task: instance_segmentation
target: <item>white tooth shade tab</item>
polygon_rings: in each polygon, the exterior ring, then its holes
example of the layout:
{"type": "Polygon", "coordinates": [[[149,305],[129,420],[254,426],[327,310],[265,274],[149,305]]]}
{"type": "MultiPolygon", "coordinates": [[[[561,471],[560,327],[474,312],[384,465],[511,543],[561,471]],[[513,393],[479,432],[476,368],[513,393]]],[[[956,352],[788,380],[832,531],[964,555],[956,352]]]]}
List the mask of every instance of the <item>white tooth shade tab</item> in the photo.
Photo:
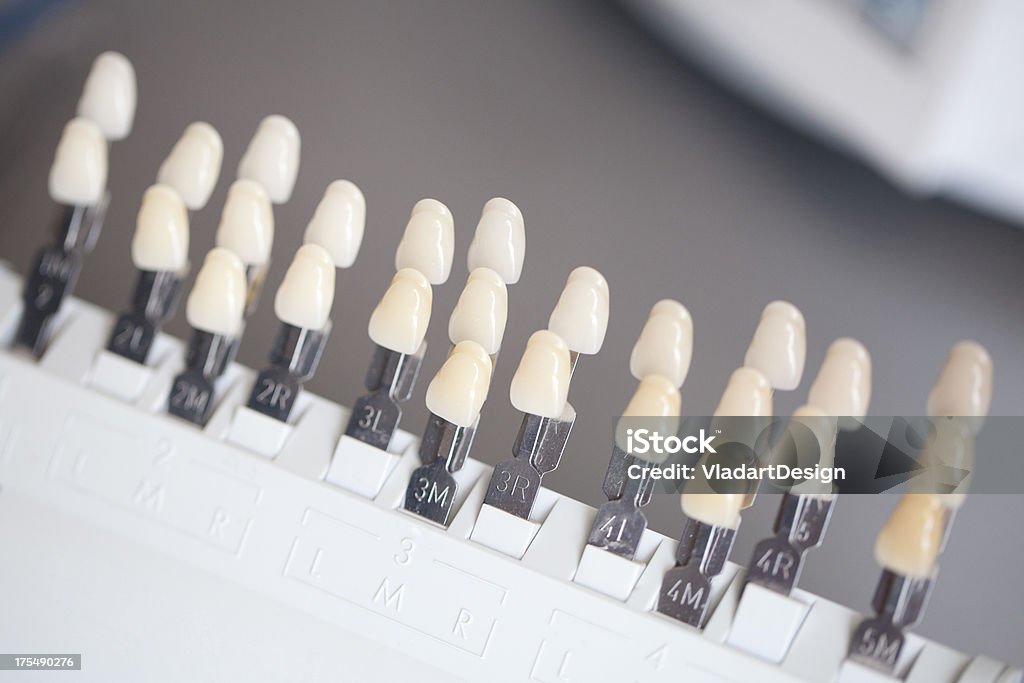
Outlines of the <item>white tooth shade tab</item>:
{"type": "Polygon", "coordinates": [[[744,365],[759,370],[767,378],[774,389],[789,391],[799,386],[802,377],[806,355],[806,335],[805,322],[802,314],[793,304],[783,301],[773,301],[764,308],[759,322],[745,356],[744,365]]]}
{"type": "Polygon", "coordinates": [[[278,204],[286,203],[291,197],[299,167],[301,141],[299,132],[293,122],[284,116],[272,115],[262,120],[241,159],[238,168],[238,178],[254,180],[262,185],[271,202],[278,204]]]}
{"type": "Polygon", "coordinates": [[[369,337],[375,344],[402,354],[415,354],[421,346],[429,324],[432,306],[432,290],[429,282],[425,276],[417,270],[409,268],[398,271],[393,278],[390,285],[371,315],[368,328],[369,337]]]}
{"type": "Polygon", "coordinates": [[[489,355],[480,345],[472,341],[463,341],[456,345],[447,359],[429,384],[426,392],[425,401],[428,408],[431,412],[449,422],[462,427],[470,427],[475,423],[487,396],[491,377],[492,365],[489,355]]]}
{"type": "Polygon", "coordinates": [[[497,197],[491,199],[485,204],[472,241],[469,247],[467,260],[469,270],[485,267],[495,271],[500,275],[506,284],[515,284],[520,279],[525,255],[525,229],[522,215],[517,206],[507,199],[497,197]]]}
{"type": "Polygon", "coordinates": [[[315,244],[307,244],[298,249],[277,291],[275,298],[275,314],[282,322],[301,328],[313,330],[321,330],[326,326],[329,319],[334,296],[335,278],[335,267],[332,259],[325,249],[315,244]]]}
{"type": "Polygon", "coordinates": [[[159,183],[174,188],[180,195],[190,210],[197,211],[205,207],[213,191],[219,177],[223,155],[223,145],[220,135],[213,126],[204,122],[195,122],[188,126],[160,167],[157,178],[159,183]]]}
{"type": "MultiPolygon", "coordinates": [[[[927,408],[929,416],[949,416],[982,418],[987,415],[991,401],[993,378],[993,364],[990,356],[984,347],[974,341],[961,341],[953,347],[941,372],[928,397],[927,408]]],[[[972,428],[975,433],[980,429],[982,420],[971,420],[972,428]]]]}
{"type": "Polygon", "coordinates": [[[507,289],[505,283],[499,275],[491,269],[480,267],[471,272],[450,318],[448,330],[450,340],[454,345],[465,340],[477,341],[489,354],[497,354],[500,348],[507,321],[507,289]]]}
{"type": "Polygon", "coordinates": [[[934,572],[941,546],[944,527],[945,511],[939,496],[926,494],[904,494],[895,509],[877,537],[874,551],[876,560],[883,567],[897,574],[918,579],[930,577],[934,572]]]}
{"type": "Polygon", "coordinates": [[[402,238],[396,251],[395,260],[395,269],[414,268],[424,274],[432,285],[440,285],[447,281],[452,267],[454,252],[454,224],[452,215],[449,209],[439,201],[430,198],[418,201],[414,206],[402,238]]]}
{"type": "Polygon", "coordinates": [[[163,272],[183,273],[188,263],[188,253],[190,237],[188,210],[178,193],[170,187],[158,184],[148,188],[144,194],[136,222],[136,228],[131,245],[132,263],[140,270],[163,272]]]}
{"type": "Polygon", "coordinates": [[[714,412],[714,416],[740,416],[767,417],[772,415],[772,389],[766,377],[758,370],[748,367],[741,367],[733,372],[721,399],[714,412]]]}
{"type": "Polygon", "coordinates": [[[99,128],[90,120],[81,117],[70,120],[63,130],[50,171],[48,184],[50,197],[58,203],[75,206],[91,206],[100,201],[106,189],[108,165],[107,142],[99,128]]]}
{"type": "Polygon", "coordinates": [[[230,186],[216,235],[216,245],[231,250],[247,265],[263,265],[269,261],[272,249],[274,236],[274,219],[272,205],[263,187],[257,182],[250,180],[237,180],[230,186]]]}
{"type": "Polygon", "coordinates": [[[512,380],[510,388],[510,399],[513,406],[519,411],[547,418],[559,418],[565,409],[571,376],[570,357],[568,346],[557,334],[547,330],[541,330],[531,335],[512,380]]]}
{"type": "Polygon", "coordinates": [[[328,251],[336,268],[347,268],[353,265],[359,252],[364,233],[366,209],[365,199],[359,188],[353,183],[347,180],[335,180],[328,187],[305,231],[304,244],[317,244],[328,251]]]}
{"type": "Polygon", "coordinates": [[[219,335],[234,337],[241,332],[247,293],[247,283],[243,264],[236,254],[224,248],[213,248],[206,256],[187,300],[186,315],[189,325],[195,329],[219,335]]]}
{"type": "Polygon", "coordinates": [[[637,380],[655,373],[671,380],[676,386],[681,387],[685,381],[691,363],[693,344],[693,325],[691,316],[685,307],[677,301],[666,299],[655,303],[632,351],[630,361],[630,371],[637,380]]]}
{"type": "Polygon", "coordinates": [[[850,338],[839,338],[832,343],[826,353],[825,358],[809,391],[808,402],[831,416],[861,418],[867,413],[871,391],[871,362],[869,354],[865,347],[857,341],[850,338]]]}
{"type": "Polygon", "coordinates": [[[108,141],[120,140],[128,136],[132,128],[136,109],[137,91],[135,71],[130,61],[122,54],[115,52],[105,52],[98,56],[94,62],[87,78],[77,108],[78,115],[94,122],[108,141]]]}
{"type": "Polygon", "coordinates": [[[701,523],[721,528],[737,529],[741,519],[740,515],[744,502],[744,495],[735,493],[690,493],[684,492],[681,497],[681,507],[686,516],[701,523]]]}
{"type": "Polygon", "coordinates": [[[609,310],[609,293],[607,281],[597,270],[583,265],[573,270],[569,276],[556,305],[549,318],[548,328],[563,338],[571,350],[580,354],[591,355],[598,353],[602,347],[607,329],[609,310]]]}
{"type": "MultiPolygon", "coordinates": [[[[671,380],[657,375],[649,375],[641,380],[622,414],[615,431],[616,444],[624,451],[630,454],[628,434],[629,429],[646,429],[666,437],[678,433],[679,417],[681,410],[681,397],[678,389],[671,380]]],[[[645,454],[633,454],[645,459],[656,460],[664,459],[665,455],[651,452],[645,454]]]]}

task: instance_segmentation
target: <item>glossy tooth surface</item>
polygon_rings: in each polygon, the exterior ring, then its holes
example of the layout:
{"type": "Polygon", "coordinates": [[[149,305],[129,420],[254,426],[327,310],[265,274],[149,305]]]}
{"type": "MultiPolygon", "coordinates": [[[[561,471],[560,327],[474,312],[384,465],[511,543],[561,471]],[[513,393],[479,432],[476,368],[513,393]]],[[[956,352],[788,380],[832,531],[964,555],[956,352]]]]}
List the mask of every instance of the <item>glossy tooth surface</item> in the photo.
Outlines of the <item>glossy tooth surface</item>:
{"type": "Polygon", "coordinates": [[[497,197],[491,199],[485,204],[472,241],[468,251],[468,266],[471,271],[481,267],[486,267],[498,273],[506,284],[515,284],[520,279],[525,255],[525,229],[522,215],[517,206],[507,199],[497,197]]]}
{"type": "Polygon", "coordinates": [[[300,153],[301,141],[298,129],[288,118],[278,115],[271,115],[262,120],[239,163],[237,176],[241,179],[250,179],[262,185],[270,201],[276,204],[282,204],[290,199],[300,164],[300,153]]]}
{"type": "Polygon", "coordinates": [[[115,52],[105,52],[98,56],[94,62],[87,78],[77,108],[78,115],[94,122],[107,140],[120,140],[128,136],[132,128],[136,108],[137,92],[135,72],[131,62],[122,54],[115,52]]]}
{"type": "MultiPolygon", "coordinates": [[[[681,397],[678,389],[671,380],[657,375],[649,375],[641,380],[622,414],[622,418],[617,425],[615,436],[618,447],[629,454],[627,429],[646,429],[664,436],[675,435],[678,431],[681,408],[681,397]]],[[[662,461],[666,455],[650,452],[639,457],[654,461],[662,461]]]]}
{"type": "Polygon", "coordinates": [[[563,338],[571,350],[583,354],[590,355],[598,353],[603,343],[607,328],[609,313],[609,292],[607,282],[599,272],[592,268],[583,266],[572,271],[549,318],[548,328],[563,338]]]}
{"type": "Polygon", "coordinates": [[[722,528],[737,529],[740,523],[740,514],[745,497],[741,494],[729,493],[688,493],[684,492],[681,497],[682,510],[687,517],[706,524],[722,528]]]}
{"type": "Polygon", "coordinates": [[[452,214],[445,205],[435,199],[422,199],[414,205],[404,233],[396,251],[395,260],[395,269],[413,268],[424,274],[432,285],[440,285],[447,281],[452,267],[454,251],[454,224],[452,214]]]}
{"type": "Polygon", "coordinates": [[[676,386],[681,387],[685,380],[691,363],[693,344],[693,324],[690,314],[681,303],[667,299],[658,302],[652,309],[648,318],[632,351],[630,361],[630,371],[637,380],[655,373],[671,380],[676,386]]]}
{"type": "Polygon", "coordinates": [[[974,435],[970,421],[960,418],[940,418],[933,421],[933,430],[916,459],[924,469],[923,473],[911,479],[911,490],[920,493],[940,493],[939,498],[947,509],[957,510],[964,502],[970,485],[971,473],[975,468],[974,435]]]}
{"type": "Polygon", "coordinates": [[[512,380],[510,388],[510,399],[513,406],[521,412],[556,419],[563,414],[566,404],[571,375],[569,348],[557,334],[546,330],[541,330],[531,335],[512,380]]]}
{"type": "Polygon", "coordinates": [[[247,293],[247,284],[244,267],[240,259],[231,251],[221,248],[213,248],[206,256],[187,300],[186,315],[189,325],[196,329],[230,337],[236,336],[241,332],[247,293]]]}
{"type": "Polygon", "coordinates": [[[274,238],[274,219],[272,206],[266,193],[261,185],[251,180],[237,180],[230,186],[216,235],[216,246],[230,249],[247,265],[261,265],[269,262],[274,238]]]}
{"type": "Polygon", "coordinates": [[[432,289],[426,277],[416,269],[408,268],[398,271],[371,316],[368,328],[369,337],[378,345],[403,354],[414,354],[421,346],[429,323],[432,305],[432,289]]]}
{"type": "Polygon", "coordinates": [[[336,180],[329,185],[305,231],[304,242],[320,245],[330,254],[336,268],[348,268],[353,264],[357,257],[364,234],[366,206],[363,194],[355,184],[346,180],[336,180]]]}
{"type": "MultiPolygon", "coordinates": [[[[833,416],[860,418],[866,415],[871,393],[871,365],[870,356],[864,346],[855,340],[848,338],[841,338],[834,341],[827,350],[825,358],[809,391],[808,402],[833,416]]],[[[841,427],[846,422],[841,420],[841,427]]]]}
{"type": "Polygon", "coordinates": [[[507,290],[504,282],[498,274],[487,268],[478,268],[471,273],[449,320],[449,337],[453,345],[465,340],[477,341],[489,354],[496,354],[500,348],[507,320],[507,290]]]}
{"type": "Polygon", "coordinates": [[[63,130],[49,174],[49,194],[54,201],[67,205],[88,206],[96,204],[104,194],[107,181],[107,142],[99,128],[89,120],[82,118],[75,118],[68,123],[63,130]]]}
{"type": "Polygon", "coordinates": [[[834,460],[834,451],[837,434],[837,420],[835,416],[827,415],[823,410],[812,405],[803,405],[796,409],[792,415],[793,421],[806,428],[815,440],[820,456],[817,462],[823,467],[832,467],[834,460]]]}
{"type": "Polygon", "coordinates": [[[275,296],[275,313],[279,320],[297,327],[315,330],[323,330],[329,319],[334,296],[335,276],[335,267],[330,255],[320,246],[313,244],[307,244],[298,249],[275,296]]]}
{"type": "Polygon", "coordinates": [[[786,391],[795,389],[800,383],[805,363],[806,353],[806,335],[804,318],[798,309],[787,301],[773,301],[765,307],[745,356],[744,365],[759,370],[766,377],[773,388],[786,391]]]}
{"type": "Polygon", "coordinates": [[[877,538],[875,546],[875,558],[880,565],[898,574],[915,578],[924,578],[932,576],[941,547],[944,522],[944,510],[939,496],[920,494],[905,494],[901,499],[877,538]]]}
{"type": "Polygon", "coordinates": [[[487,397],[491,377],[492,365],[489,355],[480,345],[472,341],[463,341],[456,345],[447,359],[429,384],[426,393],[425,401],[428,408],[432,413],[454,424],[464,427],[471,427],[475,422],[487,397]]]}
{"type": "Polygon", "coordinates": [[[743,416],[766,417],[772,415],[772,402],[771,387],[768,381],[761,372],[749,367],[741,367],[733,372],[721,399],[714,412],[714,416],[743,416]]]}
{"type": "Polygon", "coordinates": [[[204,122],[195,122],[188,126],[160,167],[157,178],[159,183],[174,188],[182,198],[189,209],[195,211],[205,207],[218,180],[223,156],[223,144],[220,136],[214,127],[204,122]]]}
{"type": "Polygon", "coordinates": [[[190,237],[188,212],[185,205],[175,189],[162,185],[154,185],[146,190],[137,217],[136,228],[131,245],[132,263],[140,270],[182,273],[188,264],[188,253],[190,237]]]}
{"type": "Polygon", "coordinates": [[[977,418],[969,421],[975,434],[979,431],[984,417],[988,412],[991,400],[993,379],[993,364],[990,356],[984,347],[974,341],[963,341],[954,345],[940,374],[928,397],[927,408],[929,416],[956,416],[977,418]]]}

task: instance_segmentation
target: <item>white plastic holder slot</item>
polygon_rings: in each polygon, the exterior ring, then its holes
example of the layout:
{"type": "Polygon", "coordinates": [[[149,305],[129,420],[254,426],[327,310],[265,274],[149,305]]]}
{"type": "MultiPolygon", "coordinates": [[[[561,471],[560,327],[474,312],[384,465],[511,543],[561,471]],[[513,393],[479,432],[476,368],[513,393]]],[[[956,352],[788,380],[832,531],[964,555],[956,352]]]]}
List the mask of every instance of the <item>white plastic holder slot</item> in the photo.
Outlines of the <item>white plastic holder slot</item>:
{"type": "Polygon", "coordinates": [[[97,354],[90,380],[90,385],[107,394],[125,401],[134,401],[139,397],[152,378],[153,372],[152,368],[135,362],[104,349],[97,354]]]}
{"type": "Polygon", "coordinates": [[[851,660],[846,660],[841,667],[837,683],[901,683],[901,679],[886,674],[882,672],[851,660]]]}
{"type": "Polygon", "coordinates": [[[643,563],[627,559],[609,551],[587,544],[584,549],[574,580],[577,583],[593,589],[619,600],[626,600],[634,589],[646,565],[643,563]]]}
{"type": "Polygon", "coordinates": [[[333,454],[332,459],[325,478],[327,482],[355,493],[369,499],[375,499],[381,491],[385,482],[393,472],[410,444],[411,436],[396,431],[392,439],[392,445],[396,447],[397,453],[382,450],[346,435],[342,435],[333,454]]]}
{"type": "Polygon", "coordinates": [[[1003,674],[1008,673],[1004,664],[985,656],[975,656],[960,676],[957,683],[1000,683],[1015,680],[1003,674]]]}
{"type": "Polygon", "coordinates": [[[756,584],[748,583],[744,587],[727,639],[728,644],[774,663],[782,662],[813,605],[795,598],[782,595],[756,584]]]}
{"type": "Polygon", "coordinates": [[[269,459],[273,459],[283,448],[294,428],[291,424],[275,419],[251,409],[244,405],[239,405],[235,411],[227,440],[269,459]]]}

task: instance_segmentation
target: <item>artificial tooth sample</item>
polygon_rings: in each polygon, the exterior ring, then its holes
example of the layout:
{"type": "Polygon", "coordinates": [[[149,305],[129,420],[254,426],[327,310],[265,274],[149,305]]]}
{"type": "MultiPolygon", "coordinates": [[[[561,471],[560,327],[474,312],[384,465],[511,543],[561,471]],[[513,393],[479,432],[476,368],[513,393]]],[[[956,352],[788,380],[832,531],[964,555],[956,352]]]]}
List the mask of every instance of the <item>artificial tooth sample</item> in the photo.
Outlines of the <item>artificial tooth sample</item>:
{"type": "Polygon", "coordinates": [[[368,328],[369,337],[377,346],[364,384],[368,392],[359,398],[354,405],[345,435],[384,451],[389,448],[393,435],[401,420],[401,404],[411,397],[426,347],[424,339],[430,319],[432,304],[432,289],[427,277],[416,269],[408,268],[398,271],[371,316],[368,328]]]}
{"type": "Polygon", "coordinates": [[[655,304],[632,350],[630,360],[630,372],[638,380],[650,375],[659,375],[671,381],[678,387],[683,387],[691,362],[693,346],[693,322],[688,310],[676,300],[664,299],[655,304]]]}
{"type": "Polygon", "coordinates": [[[773,301],[764,308],[762,315],[744,359],[744,366],[757,369],[766,377],[773,389],[788,391],[795,389],[800,383],[804,367],[806,354],[806,334],[804,318],[801,313],[793,304],[783,301],[773,301]]]}
{"type": "Polygon", "coordinates": [[[957,417],[966,418],[971,430],[975,435],[979,431],[988,412],[992,394],[993,368],[991,357],[983,346],[974,341],[962,341],[953,346],[939,377],[928,396],[927,409],[929,415],[935,417],[957,417]]]}
{"type": "Polygon", "coordinates": [[[840,418],[839,424],[841,429],[855,429],[860,421],[866,414],[871,392],[871,365],[870,356],[864,346],[854,339],[841,338],[834,341],[827,350],[825,358],[808,394],[808,402],[821,409],[827,414],[840,418]]]}
{"type": "Polygon", "coordinates": [[[223,155],[223,145],[220,135],[209,123],[196,122],[189,125],[159,168],[157,179],[160,184],[170,187],[177,191],[190,211],[198,211],[205,207],[216,185],[220,172],[223,155]]]}
{"type": "Polygon", "coordinates": [[[328,251],[336,268],[350,268],[355,261],[361,246],[365,225],[366,206],[363,194],[355,184],[346,180],[336,180],[329,185],[305,231],[304,244],[316,244],[328,251]]]}
{"type": "Polygon", "coordinates": [[[214,248],[206,256],[186,303],[186,315],[193,332],[185,358],[186,369],[174,379],[168,402],[169,413],[198,425],[205,425],[212,411],[215,395],[214,383],[225,371],[244,326],[244,311],[246,299],[246,284],[243,263],[233,252],[223,248],[214,248]]]}
{"type": "Polygon", "coordinates": [[[451,212],[445,205],[435,199],[422,199],[415,204],[395,255],[395,270],[413,268],[423,273],[431,284],[436,286],[445,283],[449,277],[452,266],[454,253],[454,224],[451,212]]]}
{"type": "Polygon", "coordinates": [[[331,326],[330,315],[334,297],[335,277],[335,264],[331,256],[324,248],[314,244],[306,244],[297,251],[277,291],[275,299],[275,312],[282,325],[269,356],[269,365],[259,373],[247,403],[248,408],[283,422],[287,422],[304,383],[312,379],[324,350],[331,326]]]}
{"type": "Polygon", "coordinates": [[[115,52],[105,52],[97,57],[87,78],[77,108],[78,116],[88,119],[97,125],[106,139],[112,141],[122,140],[128,136],[132,128],[136,109],[137,91],[135,72],[131,62],[122,54],[115,52]]]}
{"type": "Polygon", "coordinates": [[[849,651],[850,658],[890,675],[895,672],[905,641],[905,630],[920,621],[932,585],[943,541],[944,507],[939,496],[909,493],[903,496],[877,538],[874,556],[883,569],[872,603],[876,616],[864,619],[854,632],[849,651]]]}
{"type": "Polygon", "coordinates": [[[541,486],[543,476],[557,468],[575,420],[575,412],[567,400],[571,374],[570,352],[565,342],[556,334],[545,329],[532,334],[510,385],[510,399],[513,406],[525,415],[512,448],[513,457],[495,466],[484,503],[528,520],[541,486]]]}
{"type": "Polygon", "coordinates": [[[24,308],[13,343],[36,356],[41,355],[50,337],[53,320],[65,298],[71,295],[81,269],[83,258],[95,241],[101,222],[95,212],[104,206],[107,174],[107,144],[100,129],[88,119],[75,118],[66,125],[58,144],[49,176],[49,192],[52,199],[65,207],[64,217],[57,230],[56,242],[39,250],[32,268],[26,279],[22,297],[24,308]]]}
{"type": "Polygon", "coordinates": [[[163,324],[173,317],[180,295],[181,283],[188,270],[188,253],[190,238],[189,219],[186,206],[177,192],[167,185],[152,185],[145,193],[137,218],[136,227],[131,246],[132,261],[139,272],[130,310],[120,316],[116,322],[107,346],[109,351],[139,364],[146,364],[154,342],[163,324]]]}
{"type": "Polygon", "coordinates": [[[479,267],[471,272],[466,284],[450,317],[448,330],[450,340],[454,345],[465,340],[477,341],[494,359],[498,353],[504,333],[507,319],[508,298],[506,284],[495,271],[485,267],[479,267]]]}
{"type": "MultiPolygon", "coordinates": [[[[610,492],[606,476],[605,490],[611,499],[598,510],[588,538],[588,544],[608,551],[632,561],[648,521],[641,508],[649,504],[655,482],[650,475],[650,464],[641,457],[633,457],[630,453],[628,432],[623,426],[638,424],[638,418],[652,419],[658,430],[665,429],[661,433],[675,435],[681,404],[679,390],[672,381],[657,375],[650,375],[641,380],[623,414],[624,420],[619,425],[615,448],[619,448],[629,456],[625,461],[629,465],[618,490],[610,492]]],[[[640,428],[646,428],[641,419],[640,428]]],[[[642,457],[657,457],[646,454],[642,457]]]]}
{"type": "Polygon", "coordinates": [[[472,241],[468,251],[468,267],[470,271],[483,267],[496,272],[506,284],[514,284],[520,280],[525,254],[525,229],[522,215],[517,206],[507,199],[497,197],[491,199],[485,204],[472,241]]]}
{"type": "Polygon", "coordinates": [[[216,234],[216,246],[230,250],[236,254],[245,266],[247,282],[247,296],[246,315],[251,314],[257,304],[270,260],[274,237],[274,217],[271,202],[263,186],[252,180],[236,180],[229,189],[216,234]]]}
{"type": "MultiPolygon", "coordinates": [[[[687,519],[676,554],[676,565],[664,575],[657,605],[658,611],[697,628],[703,628],[706,622],[712,579],[720,574],[729,556],[740,521],[740,511],[747,506],[748,492],[723,490],[723,486],[702,479],[686,482],[681,503],[687,519]]],[[[715,418],[738,418],[765,417],[771,415],[771,386],[768,379],[758,370],[751,367],[742,367],[732,373],[715,413],[715,418]]],[[[735,430],[723,427],[718,448],[724,454],[723,445],[733,440],[738,432],[740,443],[753,444],[754,439],[743,426],[735,430]]],[[[701,457],[697,467],[699,473],[706,466],[713,466],[722,460],[711,461],[709,453],[701,457]]],[[[724,423],[712,421],[712,432],[716,426],[724,423]]]]}
{"type": "Polygon", "coordinates": [[[490,357],[480,345],[472,340],[458,343],[427,388],[426,403],[431,414],[420,444],[420,458],[423,465],[413,471],[406,493],[404,508],[411,512],[443,526],[449,523],[458,485],[453,475],[461,469],[470,450],[478,419],[489,389],[492,367],[490,357]]]}
{"type": "Polygon", "coordinates": [[[572,352],[574,367],[579,354],[590,355],[598,353],[603,344],[607,328],[609,312],[609,290],[606,280],[597,270],[583,265],[573,270],[569,276],[556,305],[549,318],[548,328],[563,338],[572,352]]]}
{"type": "Polygon", "coordinates": [[[263,187],[269,200],[275,204],[285,204],[291,197],[299,167],[301,142],[298,129],[288,118],[278,115],[264,117],[239,162],[237,177],[254,181],[263,187]]]}

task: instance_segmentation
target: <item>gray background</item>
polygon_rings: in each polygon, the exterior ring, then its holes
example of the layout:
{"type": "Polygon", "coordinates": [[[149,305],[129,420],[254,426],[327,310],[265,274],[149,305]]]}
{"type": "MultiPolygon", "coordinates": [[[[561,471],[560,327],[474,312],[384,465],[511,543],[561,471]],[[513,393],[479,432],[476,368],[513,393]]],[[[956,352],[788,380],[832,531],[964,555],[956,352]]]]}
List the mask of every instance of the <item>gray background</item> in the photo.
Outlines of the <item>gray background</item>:
{"type": "MultiPolygon", "coordinates": [[[[176,137],[191,120],[209,120],[225,141],[225,169],[213,200],[193,221],[193,261],[211,246],[222,200],[243,147],[264,114],[292,116],[303,134],[303,163],[292,202],[276,210],[278,233],[271,283],[277,283],[324,188],[333,178],[352,178],[367,195],[369,224],[357,265],[339,276],[334,335],[312,389],[346,404],[359,392],[371,349],[364,327],[392,272],[393,252],[414,201],[437,196],[455,212],[458,255],[450,282],[436,290],[426,377],[437,368],[446,344],[446,320],[466,274],[464,255],[483,202],[498,193],[517,201],[527,220],[528,254],[523,281],[511,289],[508,332],[474,455],[492,463],[506,456],[519,422],[507,399],[507,385],[529,333],[543,326],[570,269],[586,263],[604,271],[611,288],[611,320],[604,350],[581,364],[570,395],[580,417],[562,467],[547,480],[553,488],[598,506],[613,417],[625,406],[635,383],[628,372],[628,353],[651,304],[663,296],[681,299],[695,318],[695,361],[683,391],[685,412],[700,415],[712,410],[730,372],[740,363],[761,309],[772,298],[787,298],[803,309],[808,325],[808,370],[800,390],[776,398],[777,413],[785,414],[800,403],[829,342],[839,335],[855,335],[871,349],[874,365],[873,413],[918,413],[951,343],[972,337],[989,347],[997,367],[994,414],[1019,414],[1024,406],[1024,231],[944,203],[908,200],[869,171],[764,116],[680,60],[615,7],[585,2],[331,2],[302,3],[184,0],[163,4],[125,1],[66,5],[0,54],[0,256],[23,271],[56,217],[46,194],[46,177],[59,130],[71,115],[90,61],[102,49],[123,50],[137,65],[140,101],[134,133],[112,149],[110,182],[115,198],[106,230],[81,279],[77,294],[114,310],[125,306],[134,277],[128,249],[139,199],[176,137]]],[[[984,652],[1019,663],[1024,623],[1019,592],[1023,496],[977,496],[965,507],[942,563],[942,577],[920,632],[970,652],[984,652]]],[[[871,554],[873,539],[895,498],[848,497],[838,507],[828,543],[810,557],[802,586],[865,611],[878,571],[871,554]]],[[[250,366],[262,363],[277,325],[266,299],[248,329],[239,357],[250,366]]],[[[746,517],[733,558],[743,562],[774,517],[775,500],[762,499],[746,517]]],[[[676,498],[663,495],[649,509],[653,528],[675,536],[683,522],[676,498]]],[[[418,432],[425,420],[421,387],[404,426],[418,432]]],[[[170,331],[188,334],[181,315],[170,331]]]]}

